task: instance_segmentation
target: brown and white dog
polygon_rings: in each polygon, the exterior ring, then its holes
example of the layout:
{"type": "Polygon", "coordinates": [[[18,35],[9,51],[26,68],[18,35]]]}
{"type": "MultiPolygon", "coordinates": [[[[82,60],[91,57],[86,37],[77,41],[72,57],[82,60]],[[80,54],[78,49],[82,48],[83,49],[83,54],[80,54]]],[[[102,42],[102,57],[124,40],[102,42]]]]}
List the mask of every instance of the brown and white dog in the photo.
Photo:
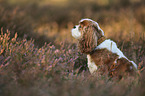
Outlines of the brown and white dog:
{"type": "Polygon", "coordinates": [[[104,35],[104,34],[103,30],[99,27],[98,23],[90,19],[82,19],[81,21],[80,19],[79,25],[74,26],[74,27],[72,30],[72,36],[78,40],[78,46],[81,52],[87,54],[88,63],[88,67],[91,74],[93,74],[98,70],[102,72],[102,74],[106,74],[106,73],[111,77],[116,77],[120,79],[124,76],[127,75],[127,76],[130,75],[136,74],[137,69],[137,65],[132,61],[129,60],[121,51],[117,46],[115,42],[111,40],[106,38],[104,35]]]}

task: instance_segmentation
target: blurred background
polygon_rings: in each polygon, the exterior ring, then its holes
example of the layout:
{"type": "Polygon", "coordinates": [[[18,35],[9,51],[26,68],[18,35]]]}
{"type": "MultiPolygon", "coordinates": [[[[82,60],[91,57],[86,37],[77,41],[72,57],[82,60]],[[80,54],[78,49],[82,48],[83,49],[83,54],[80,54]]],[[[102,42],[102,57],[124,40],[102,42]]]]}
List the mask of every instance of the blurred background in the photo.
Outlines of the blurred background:
{"type": "Polygon", "coordinates": [[[79,20],[83,18],[88,18],[92,19],[96,21],[100,24],[100,26],[104,31],[106,36],[118,42],[122,41],[122,40],[126,42],[132,40],[136,42],[137,40],[137,43],[140,39],[144,39],[145,27],[145,0],[84,0],[31,0],[0,0],[0,28],[4,27],[3,28],[4,30],[8,29],[11,31],[11,35],[13,38],[14,33],[18,32],[18,37],[21,38],[34,39],[36,44],[41,47],[45,42],[50,43],[50,42],[55,45],[57,46],[59,43],[64,41],[70,43],[77,42],[72,38],[71,33],[71,28],[76,24],[78,24],[79,20]]]}
{"type": "Polygon", "coordinates": [[[145,0],[0,0],[0,25],[1,31],[0,40],[0,95],[5,96],[98,96],[106,96],[106,94],[109,96],[145,96],[145,76],[143,71],[145,64],[145,0]],[[137,80],[131,78],[125,79],[121,82],[114,82],[107,77],[102,76],[98,75],[94,78],[90,75],[87,69],[87,64],[86,55],[79,52],[77,46],[77,42],[71,35],[71,30],[74,25],[78,24],[79,20],[83,18],[89,18],[97,21],[105,33],[106,38],[110,38],[116,42],[119,48],[129,59],[134,61],[138,66],[141,78],[137,80]],[[3,33],[7,33],[4,36],[3,33]],[[135,80],[132,83],[131,80],[135,80]]]}

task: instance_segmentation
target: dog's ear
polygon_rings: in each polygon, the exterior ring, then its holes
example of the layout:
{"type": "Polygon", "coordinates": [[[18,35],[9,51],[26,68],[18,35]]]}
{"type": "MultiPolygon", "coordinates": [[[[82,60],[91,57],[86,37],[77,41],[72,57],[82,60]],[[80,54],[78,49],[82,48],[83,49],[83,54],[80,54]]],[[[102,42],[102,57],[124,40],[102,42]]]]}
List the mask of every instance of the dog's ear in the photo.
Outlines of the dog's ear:
{"type": "Polygon", "coordinates": [[[79,40],[79,48],[82,53],[86,53],[86,54],[90,53],[96,48],[97,44],[97,39],[98,39],[96,35],[96,30],[93,26],[89,21],[83,21],[85,22],[81,22],[80,25],[81,26],[80,30],[82,34],[82,36],[79,40]]]}
{"type": "Polygon", "coordinates": [[[82,20],[84,21],[80,21],[80,26],[82,27],[87,26],[91,24],[91,22],[87,20],[82,20]]]}
{"type": "Polygon", "coordinates": [[[104,34],[104,33],[102,29],[100,28],[98,23],[90,19],[82,19],[80,22],[80,26],[83,27],[91,25],[93,28],[94,26],[94,28],[96,31],[96,35],[99,39],[100,38],[105,35],[104,34]]]}
{"type": "Polygon", "coordinates": [[[104,36],[104,33],[102,29],[100,28],[98,23],[94,21],[92,21],[92,24],[96,31],[96,34],[98,38],[100,38],[104,36]]]}

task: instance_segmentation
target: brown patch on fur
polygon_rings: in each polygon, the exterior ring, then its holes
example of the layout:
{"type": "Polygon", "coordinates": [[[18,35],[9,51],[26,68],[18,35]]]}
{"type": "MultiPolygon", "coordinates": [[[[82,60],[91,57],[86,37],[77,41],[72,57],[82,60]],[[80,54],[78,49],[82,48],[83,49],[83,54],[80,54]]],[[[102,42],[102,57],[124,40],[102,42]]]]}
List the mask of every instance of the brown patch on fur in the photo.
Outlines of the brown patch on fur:
{"type": "Polygon", "coordinates": [[[93,60],[97,66],[103,65],[107,65],[108,66],[108,70],[111,70],[109,69],[112,64],[113,62],[114,64],[114,62],[119,56],[116,54],[111,52],[106,49],[98,49],[96,50],[91,54],[90,55],[93,60]]]}
{"type": "Polygon", "coordinates": [[[138,73],[134,70],[134,68],[133,64],[124,58],[122,58],[118,59],[118,55],[109,51],[106,49],[99,49],[95,50],[91,55],[90,53],[91,57],[95,63],[98,67],[99,68],[98,71],[100,71],[102,75],[106,75],[107,74],[111,77],[116,77],[114,78],[120,79],[124,76],[130,76],[128,75],[132,76],[138,73]],[[115,62],[116,59],[116,64],[115,62]]]}
{"type": "Polygon", "coordinates": [[[104,37],[102,34],[102,33],[99,29],[98,31],[98,26],[94,23],[91,21],[85,20],[81,22],[80,23],[80,29],[79,29],[81,32],[82,36],[81,37],[78,41],[79,41],[78,46],[81,52],[87,54],[91,53],[96,48],[97,44],[97,40],[101,38],[103,38],[99,43],[100,45],[100,42],[103,42],[101,41],[104,40],[104,37]]]}
{"type": "Polygon", "coordinates": [[[135,76],[137,73],[135,69],[134,71],[134,67],[133,64],[124,58],[119,58],[121,59],[118,59],[116,64],[111,66],[113,66],[112,69],[114,69],[110,71],[109,75],[112,77],[118,77],[116,78],[120,79],[124,76],[135,76]]]}
{"type": "Polygon", "coordinates": [[[102,42],[106,40],[106,36],[105,38],[104,36],[100,38],[100,40],[99,38],[97,42],[97,46],[101,44],[102,42]]]}
{"type": "Polygon", "coordinates": [[[94,50],[96,48],[97,44],[97,37],[95,33],[96,33],[96,29],[95,31],[94,28],[90,25],[91,26],[86,26],[82,28],[81,33],[82,31],[82,37],[77,41],[79,41],[78,46],[79,48],[82,53],[88,54],[94,50]]]}
{"type": "Polygon", "coordinates": [[[91,24],[91,21],[85,20],[82,22],[80,22],[81,27],[87,26],[91,24]]]}
{"type": "Polygon", "coordinates": [[[81,22],[80,21],[80,25],[83,30],[84,27],[91,26],[95,28],[93,29],[97,32],[95,33],[98,38],[98,39],[102,37],[103,37],[101,30],[99,30],[97,25],[93,22],[91,21],[85,20],[81,22]]]}

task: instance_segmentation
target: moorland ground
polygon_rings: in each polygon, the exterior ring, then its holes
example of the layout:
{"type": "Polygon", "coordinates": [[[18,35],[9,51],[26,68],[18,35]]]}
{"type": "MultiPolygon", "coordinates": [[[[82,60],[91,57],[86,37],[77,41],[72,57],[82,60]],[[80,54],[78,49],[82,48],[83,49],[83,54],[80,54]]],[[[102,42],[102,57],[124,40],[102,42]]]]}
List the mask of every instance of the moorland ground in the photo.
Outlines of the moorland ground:
{"type": "Polygon", "coordinates": [[[0,92],[1,96],[69,96],[112,96],[144,96],[145,92],[145,78],[143,68],[145,65],[145,3],[143,0],[99,0],[98,1],[92,0],[86,0],[85,2],[82,0],[61,0],[63,1],[55,0],[41,0],[41,2],[38,0],[21,0],[23,1],[15,0],[0,0],[0,26],[1,30],[0,41],[0,92]],[[118,46],[128,58],[134,61],[138,66],[141,75],[137,78],[128,78],[124,79],[119,82],[115,82],[111,80],[106,76],[91,76],[86,66],[87,62],[85,54],[80,53],[77,47],[77,42],[71,35],[71,29],[82,18],[90,18],[98,22],[100,26],[104,31],[107,38],[110,38],[116,42],[118,46]]]}

